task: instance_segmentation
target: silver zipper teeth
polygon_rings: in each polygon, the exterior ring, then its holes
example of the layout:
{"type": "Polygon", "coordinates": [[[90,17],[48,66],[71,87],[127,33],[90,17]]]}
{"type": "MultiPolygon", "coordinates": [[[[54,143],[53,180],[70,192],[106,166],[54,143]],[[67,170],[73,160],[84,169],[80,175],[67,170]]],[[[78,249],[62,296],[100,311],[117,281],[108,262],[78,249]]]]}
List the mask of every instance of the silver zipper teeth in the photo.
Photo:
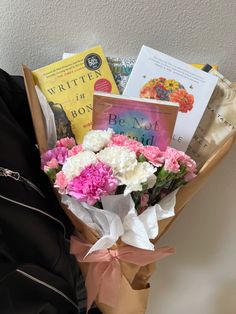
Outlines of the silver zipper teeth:
{"type": "Polygon", "coordinates": [[[67,241],[69,239],[66,239],[66,230],[64,224],[59,220],[39,209],[35,207],[33,207],[29,205],[16,201],[6,197],[0,194],[0,197],[6,200],[19,205],[30,209],[35,211],[48,217],[60,224],[63,227],[64,237],[67,241]]]}
{"type": "Polygon", "coordinates": [[[19,172],[16,172],[6,168],[0,167],[0,176],[7,177],[9,177],[15,180],[15,181],[19,181],[25,183],[26,183],[32,188],[38,192],[41,196],[45,198],[45,197],[41,190],[32,182],[19,174],[19,172]]]}
{"type": "Polygon", "coordinates": [[[62,292],[56,288],[33,276],[19,269],[16,269],[17,272],[30,279],[33,281],[38,283],[52,290],[63,297],[73,305],[80,313],[79,308],[67,295],[66,295],[62,292]]]}
{"type": "Polygon", "coordinates": [[[35,190],[44,198],[46,197],[44,195],[41,191],[34,183],[23,177],[22,177],[25,182],[35,190]]]}

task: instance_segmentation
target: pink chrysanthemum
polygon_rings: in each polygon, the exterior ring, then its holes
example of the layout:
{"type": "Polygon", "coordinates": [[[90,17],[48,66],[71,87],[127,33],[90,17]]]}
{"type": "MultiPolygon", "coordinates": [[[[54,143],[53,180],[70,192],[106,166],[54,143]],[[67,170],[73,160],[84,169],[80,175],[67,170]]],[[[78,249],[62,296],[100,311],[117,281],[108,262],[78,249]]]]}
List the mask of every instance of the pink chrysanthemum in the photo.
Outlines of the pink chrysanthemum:
{"type": "Polygon", "coordinates": [[[157,146],[152,146],[146,145],[148,146],[143,146],[143,147],[140,152],[144,155],[147,160],[155,166],[158,167],[162,166],[164,162],[164,158],[163,153],[157,146]]]}
{"type": "Polygon", "coordinates": [[[143,148],[143,144],[135,140],[131,139],[125,135],[119,134],[116,134],[112,135],[111,141],[108,146],[121,146],[126,147],[133,151],[137,154],[139,154],[140,150],[143,148]]]}
{"type": "Polygon", "coordinates": [[[115,177],[111,168],[107,165],[99,161],[98,163],[90,165],[83,170],[81,172],[79,176],[75,177],[69,182],[67,187],[69,195],[73,196],[81,202],[86,202],[90,205],[94,205],[103,196],[111,194],[115,191],[118,184],[118,180],[115,177]]]}
{"type": "Polygon", "coordinates": [[[51,169],[57,168],[58,165],[63,165],[65,161],[68,156],[68,149],[64,147],[56,147],[48,151],[41,155],[41,166],[44,171],[44,169],[53,168],[51,169]]]}
{"type": "Polygon", "coordinates": [[[75,140],[75,139],[71,137],[72,138],[67,137],[65,138],[63,138],[57,141],[56,146],[57,147],[64,147],[70,149],[74,146],[76,145],[75,140]]]}

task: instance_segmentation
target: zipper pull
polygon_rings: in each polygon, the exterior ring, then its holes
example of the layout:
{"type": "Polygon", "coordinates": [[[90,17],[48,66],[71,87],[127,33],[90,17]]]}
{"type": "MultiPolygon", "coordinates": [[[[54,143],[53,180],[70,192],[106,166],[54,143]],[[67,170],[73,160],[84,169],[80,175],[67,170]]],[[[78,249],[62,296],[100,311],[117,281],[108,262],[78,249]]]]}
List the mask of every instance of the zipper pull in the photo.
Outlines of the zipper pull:
{"type": "Polygon", "coordinates": [[[17,181],[21,180],[20,179],[20,175],[19,172],[15,172],[5,168],[1,168],[3,169],[0,169],[0,175],[7,177],[10,177],[17,181]]]}
{"type": "Polygon", "coordinates": [[[21,176],[19,172],[15,172],[6,168],[0,167],[0,176],[7,177],[9,177],[15,180],[15,181],[19,181],[23,183],[24,183],[25,187],[29,190],[29,188],[33,189],[38,192],[41,196],[45,198],[44,194],[41,191],[34,183],[27,179],[21,176]]]}

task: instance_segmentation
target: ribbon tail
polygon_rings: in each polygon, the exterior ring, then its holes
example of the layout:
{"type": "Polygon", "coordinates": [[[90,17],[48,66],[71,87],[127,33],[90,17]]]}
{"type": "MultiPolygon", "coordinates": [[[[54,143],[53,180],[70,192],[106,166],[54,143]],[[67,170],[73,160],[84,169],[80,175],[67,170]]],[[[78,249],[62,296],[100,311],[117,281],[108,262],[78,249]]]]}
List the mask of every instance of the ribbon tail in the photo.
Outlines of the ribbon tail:
{"type": "Polygon", "coordinates": [[[116,305],[118,301],[118,293],[121,283],[121,275],[120,264],[118,260],[114,259],[109,265],[103,274],[101,283],[99,291],[98,300],[99,302],[107,305],[114,308],[116,305]]]}
{"type": "Polygon", "coordinates": [[[158,248],[154,251],[156,254],[156,258],[155,255],[150,258],[150,263],[153,262],[158,261],[171,255],[175,254],[176,251],[175,248],[168,247],[164,247],[162,248],[158,248]],[[152,259],[153,257],[153,261],[152,259]]]}
{"type": "Polygon", "coordinates": [[[153,251],[140,249],[133,247],[127,246],[119,249],[120,259],[120,260],[131,263],[141,266],[146,266],[146,265],[157,261],[171,255],[175,253],[175,249],[170,247],[158,248],[153,251]]]}
{"type": "Polygon", "coordinates": [[[94,265],[92,264],[90,264],[88,268],[88,271],[86,277],[85,284],[87,292],[87,313],[95,300],[99,290],[99,286],[98,284],[99,280],[97,277],[97,280],[94,280],[94,265]]]}
{"type": "Polygon", "coordinates": [[[89,263],[88,271],[86,277],[85,284],[87,292],[87,313],[98,295],[105,270],[109,267],[109,263],[105,262],[101,263],[96,263],[90,262],[92,263],[89,263]]]}
{"type": "Polygon", "coordinates": [[[83,262],[83,260],[87,253],[91,247],[92,246],[87,243],[81,242],[83,241],[76,236],[71,236],[70,243],[70,253],[76,256],[77,260],[81,262],[83,262]]]}

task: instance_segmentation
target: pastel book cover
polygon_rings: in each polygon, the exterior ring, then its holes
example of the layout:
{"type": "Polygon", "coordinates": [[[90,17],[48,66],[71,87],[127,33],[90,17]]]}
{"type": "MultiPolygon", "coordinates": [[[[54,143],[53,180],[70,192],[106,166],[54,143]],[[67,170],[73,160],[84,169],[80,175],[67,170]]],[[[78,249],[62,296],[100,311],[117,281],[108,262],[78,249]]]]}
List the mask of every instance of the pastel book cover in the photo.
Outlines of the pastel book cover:
{"type": "Polygon", "coordinates": [[[165,150],[170,143],[172,136],[178,111],[178,104],[176,103],[157,100],[136,98],[99,92],[94,92],[93,123],[93,129],[98,129],[103,130],[111,127],[116,133],[126,135],[133,139],[140,141],[145,145],[151,145],[158,146],[161,150],[165,150]]]}
{"type": "Polygon", "coordinates": [[[179,60],[146,46],[143,46],[139,54],[130,76],[123,94],[127,96],[169,101],[175,102],[179,102],[179,110],[172,140],[171,146],[179,150],[186,151],[189,144],[204,112],[217,83],[217,78],[211,74],[207,73],[179,60]]]}
{"type": "Polygon", "coordinates": [[[91,129],[92,125],[93,95],[94,90],[114,93],[118,93],[118,89],[115,82],[104,53],[100,45],[95,47],[74,55],[68,58],[43,67],[32,72],[35,82],[39,87],[45,96],[54,114],[58,139],[69,136],[76,138],[77,143],[81,143],[85,134],[91,129]]]}

